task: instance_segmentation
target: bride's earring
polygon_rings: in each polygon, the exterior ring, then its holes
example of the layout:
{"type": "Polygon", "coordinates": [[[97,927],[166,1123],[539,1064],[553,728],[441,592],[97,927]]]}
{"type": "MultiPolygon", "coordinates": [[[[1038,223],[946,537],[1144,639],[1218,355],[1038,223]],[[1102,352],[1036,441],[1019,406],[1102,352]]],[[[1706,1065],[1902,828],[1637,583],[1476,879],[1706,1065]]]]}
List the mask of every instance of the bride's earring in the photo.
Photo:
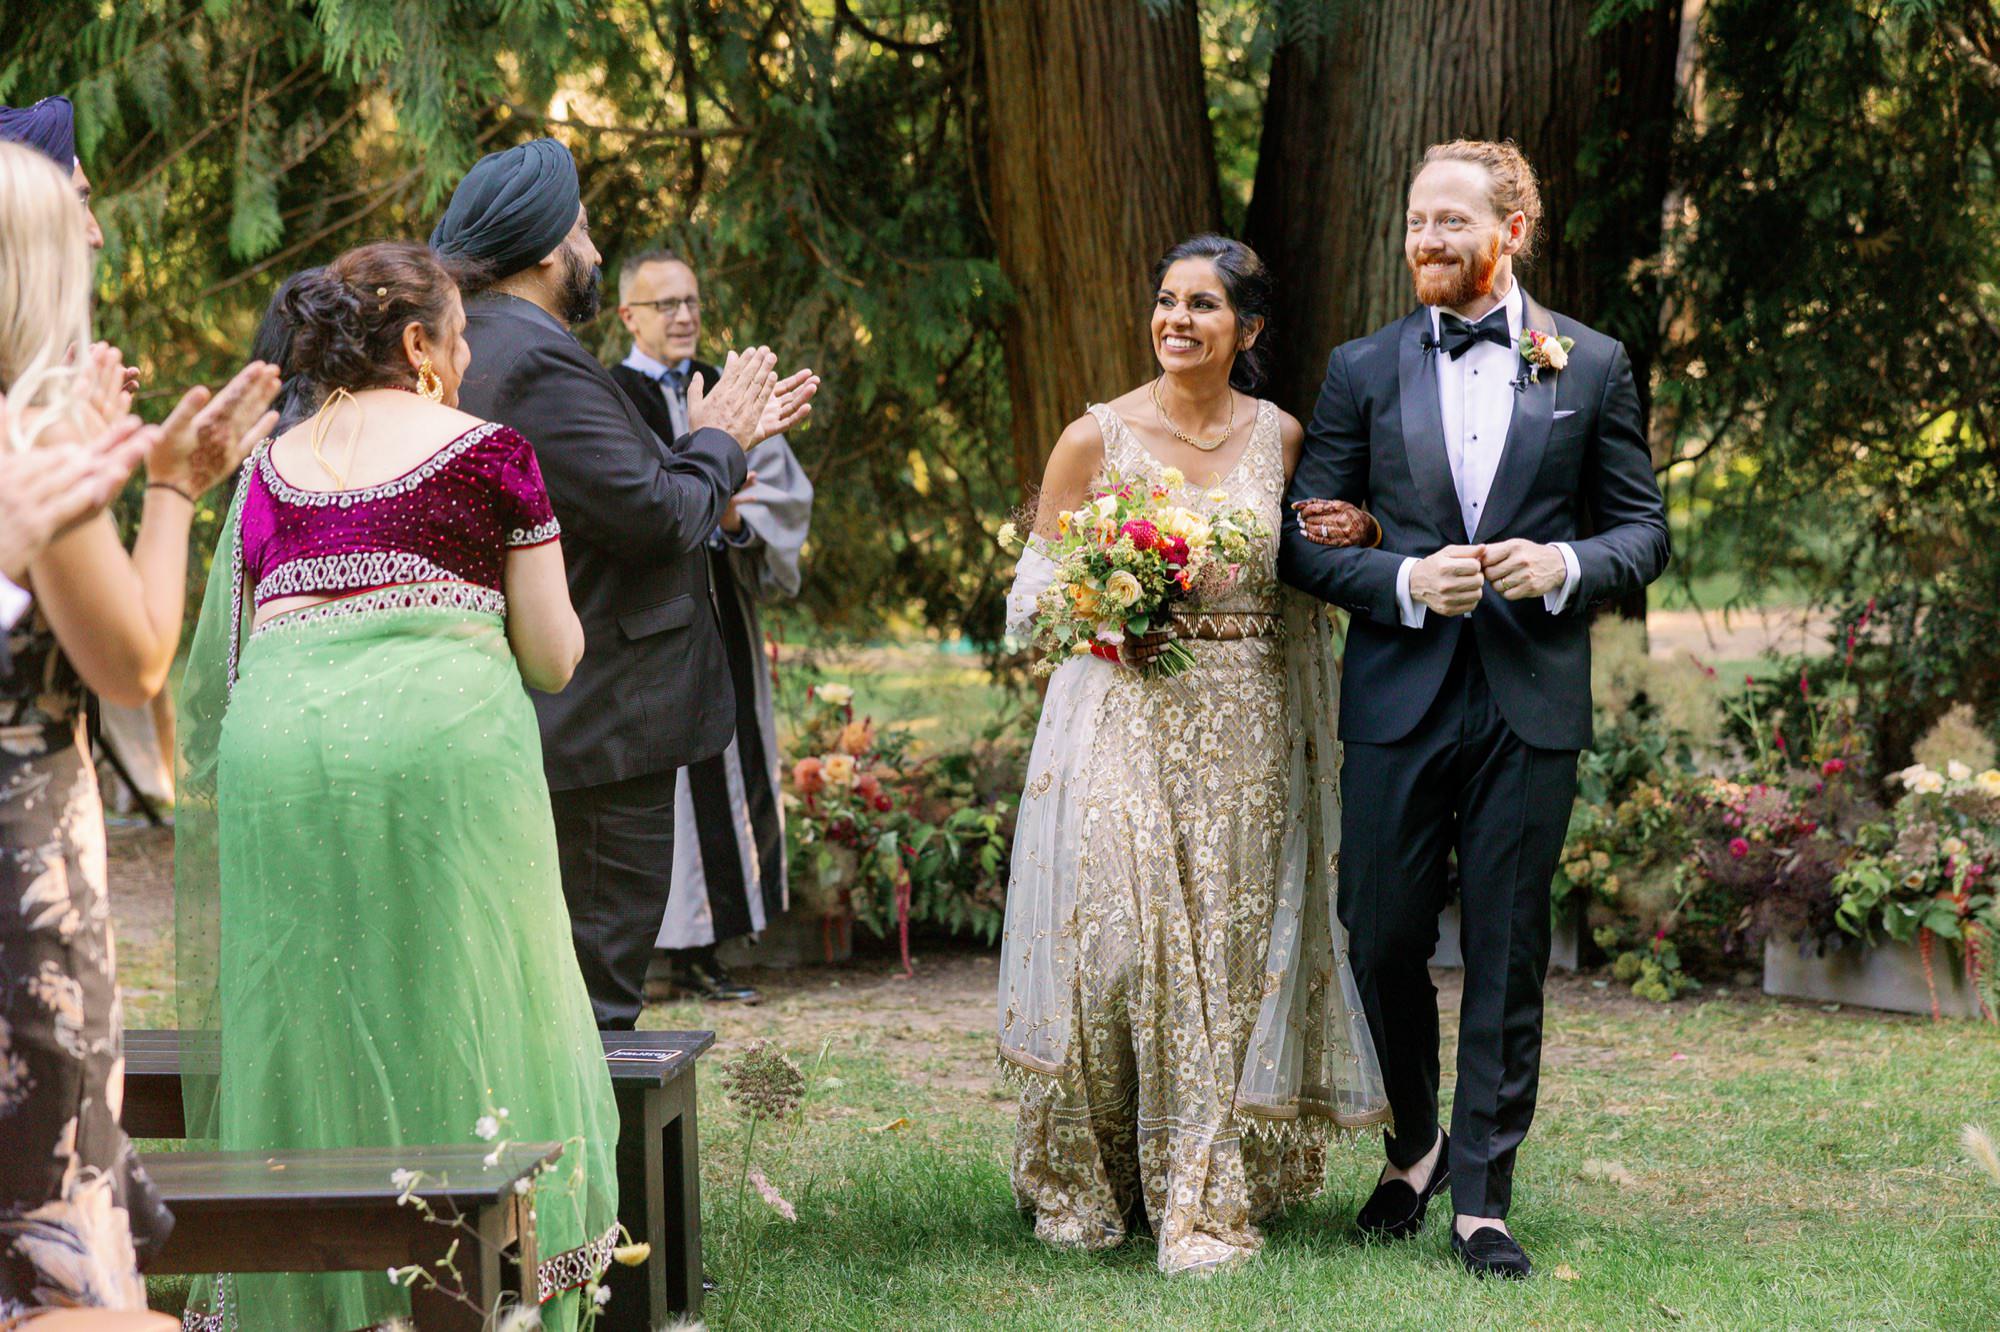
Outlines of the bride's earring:
{"type": "Polygon", "coordinates": [[[429,357],[425,356],[417,369],[417,390],[420,396],[433,403],[440,403],[444,395],[444,386],[429,357]]]}

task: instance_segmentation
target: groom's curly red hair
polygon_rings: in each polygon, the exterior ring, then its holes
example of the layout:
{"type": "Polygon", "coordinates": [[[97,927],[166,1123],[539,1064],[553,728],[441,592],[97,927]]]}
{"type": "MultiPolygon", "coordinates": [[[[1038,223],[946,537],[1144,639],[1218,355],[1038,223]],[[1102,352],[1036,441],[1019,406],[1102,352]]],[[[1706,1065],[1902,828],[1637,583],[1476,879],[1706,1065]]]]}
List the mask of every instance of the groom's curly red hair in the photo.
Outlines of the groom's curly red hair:
{"type": "Polygon", "coordinates": [[[1518,263],[1529,258],[1539,236],[1543,212],[1537,178],[1533,167],[1513,142],[1460,139],[1433,145],[1427,149],[1416,171],[1440,161],[1464,162],[1485,169],[1493,183],[1489,201],[1502,220],[1517,210],[1526,217],[1526,238],[1516,258],[1518,263]]]}

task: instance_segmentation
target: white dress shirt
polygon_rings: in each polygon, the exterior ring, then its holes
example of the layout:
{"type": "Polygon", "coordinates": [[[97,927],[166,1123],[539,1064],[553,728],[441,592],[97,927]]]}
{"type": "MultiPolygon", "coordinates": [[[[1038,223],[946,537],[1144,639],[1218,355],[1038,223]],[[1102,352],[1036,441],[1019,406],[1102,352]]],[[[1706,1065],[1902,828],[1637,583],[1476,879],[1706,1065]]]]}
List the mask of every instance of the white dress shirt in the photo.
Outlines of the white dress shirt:
{"type": "MultiPolygon", "coordinates": [[[[1513,385],[1520,372],[1519,341],[1524,319],[1523,297],[1518,283],[1511,283],[1501,302],[1508,324],[1508,346],[1503,347],[1488,341],[1476,342],[1455,358],[1440,350],[1431,356],[1437,379],[1444,439],[1466,534],[1476,534],[1506,447],[1517,391],[1513,385]]],[[[1418,559],[1406,557],[1397,575],[1396,593],[1403,624],[1420,629],[1429,609],[1411,597],[1410,578],[1418,559]]],[[[1556,542],[1567,569],[1563,586],[1543,599],[1549,614],[1559,613],[1566,605],[1580,577],[1580,565],[1568,543],[1556,542]]],[[[1439,307],[1429,307],[1433,338],[1441,337],[1439,307]]]]}
{"type": "Polygon", "coordinates": [[[25,615],[32,603],[32,596],[28,591],[15,584],[4,575],[0,575],[0,633],[10,629],[25,615]]]}

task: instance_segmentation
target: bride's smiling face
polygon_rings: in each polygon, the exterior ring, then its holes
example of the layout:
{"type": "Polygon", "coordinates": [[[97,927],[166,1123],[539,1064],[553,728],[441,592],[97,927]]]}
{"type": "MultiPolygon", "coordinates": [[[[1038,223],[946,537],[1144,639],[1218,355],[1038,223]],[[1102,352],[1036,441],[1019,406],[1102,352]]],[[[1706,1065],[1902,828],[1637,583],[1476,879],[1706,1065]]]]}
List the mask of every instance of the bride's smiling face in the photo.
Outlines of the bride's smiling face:
{"type": "Polygon", "coordinates": [[[1163,276],[1156,294],[1151,321],[1153,348],[1161,369],[1170,374],[1185,373],[1216,365],[1226,374],[1244,340],[1237,313],[1228,299],[1223,281],[1210,260],[1190,258],[1174,262],[1163,276]]]}

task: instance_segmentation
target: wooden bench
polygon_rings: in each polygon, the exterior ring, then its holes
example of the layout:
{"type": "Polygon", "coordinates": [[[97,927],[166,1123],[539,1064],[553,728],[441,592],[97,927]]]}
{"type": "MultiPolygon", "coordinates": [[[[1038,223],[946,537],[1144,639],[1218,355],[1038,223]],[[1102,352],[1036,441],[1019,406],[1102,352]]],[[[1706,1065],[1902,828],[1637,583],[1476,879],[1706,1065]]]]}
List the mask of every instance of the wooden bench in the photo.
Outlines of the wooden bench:
{"type": "MultiPolygon", "coordinates": [[[[620,1199],[619,1220],[634,1241],[652,1245],[651,1257],[640,1269],[613,1265],[607,1280],[613,1296],[597,1325],[605,1332],[649,1331],[680,1316],[699,1316],[703,1294],[696,1087],[696,1060],[714,1044],[714,1033],[705,1031],[600,1032],[620,1118],[616,1162],[620,1199]]],[[[181,1086],[182,1063],[179,1031],[133,1030],[125,1032],[126,1076],[123,1123],[130,1137],[173,1139],[186,1137],[181,1086]]]]}
{"type": "MultiPolygon", "coordinates": [[[[384,1281],[387,1268],[421,1264],[448,1282],[433,1266],[455,1240],[470,1238],[399,1201],[402,1192],[389,1179],[399,1167],[420,1171],[424,1178],[410,1191],[442,1218],[462,1220],[480,1241],[460,1243],[455,1261],[466,1297],[481,1310],[493,1309],[505,1286],[501,1250],[513,1246],[518,1298],[534,1303],[537,1256],[532,1196],[516,1193],[515,1183],[562,1156],[561,1143],[510,1144],[487,1166],[488,1148],[476,1144],[288,1152],[172,1152],[144,1154],[142,1162],[174,1217],[174,1226],[160,1253],[146,1266],[149,1274],[364,1271],[384,1281]]],[[[471,1307],[443,1293],[412,1288],[413,1314],[422,1329],[479,1329],[485,1318],[471,1307]]]]}

